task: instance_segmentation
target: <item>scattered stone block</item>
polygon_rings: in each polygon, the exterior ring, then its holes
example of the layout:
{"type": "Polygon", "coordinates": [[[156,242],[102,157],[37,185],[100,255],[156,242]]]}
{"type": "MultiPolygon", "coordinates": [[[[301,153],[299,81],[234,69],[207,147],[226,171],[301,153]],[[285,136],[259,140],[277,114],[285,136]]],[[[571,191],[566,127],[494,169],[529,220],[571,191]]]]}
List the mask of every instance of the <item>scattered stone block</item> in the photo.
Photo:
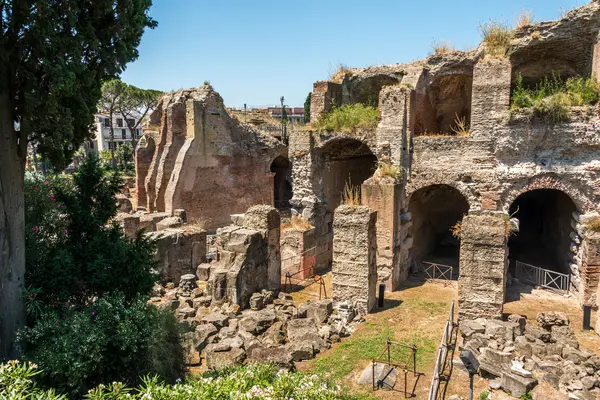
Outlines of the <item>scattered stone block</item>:
{"type": "Polygon", "coordinates": [[[527,378],[511,373],[504,373],[502,376],[502,388],[510,392],[513,397],[519,398],[532,390],[538,383],[536,379],[531,378],[527,378]]]}
{"type": "Polygon", "coordinates": [[[211,313],[203,318],[202,321],[203,324],[210,324],[214,325],[217,329],[220,329],[228,325],[229,317],[223,314],[219,313],[211,313]]]}
{"type": "Polygon", "coordinates": [[[218,332],[218,330],[213,324],[208,323],[199,325],[195,329],[196,351],[202,352],[207,345],[213,343],[215,336],[218,332]]]}
{"type": "Polygon", "coordinates": [[[210,278],[210,273],[212,266],[212,265],[208,263],[199,264],[196,270],[196,276],[199,281],[208,281],[210,278]]]}
{"type": "Polygon", "coordinates": [[[208,369],[222,369],[240,364],[246,359],[246,352],[241,348],[231,348],[230,346],[221,344],[210,344],[206,347],[205,354],[208,369]]]}
{"type": "Polygon", "coordinates": [[[272,363],[279,367],[279,368],[290,369],[293,367],[293,358],[290,352],[286,346],[281,346],[277,347],[268,347],[270,348],[258,347],[254,348],[249,359],[250,362],[267,363],[272,363]]]}

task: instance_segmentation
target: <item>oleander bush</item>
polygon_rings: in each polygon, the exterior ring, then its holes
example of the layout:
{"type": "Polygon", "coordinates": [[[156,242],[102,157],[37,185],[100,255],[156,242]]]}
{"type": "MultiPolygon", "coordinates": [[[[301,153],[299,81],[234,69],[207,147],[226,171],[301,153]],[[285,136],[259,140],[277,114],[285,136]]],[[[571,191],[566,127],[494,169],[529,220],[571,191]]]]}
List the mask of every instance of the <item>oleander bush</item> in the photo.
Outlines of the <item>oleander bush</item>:
{"type": "Polygon", "coordinates": [[[52,179],[30,174],[26,178],[26,289],[24,293],[27,315],[27,327],[17,334],[24,350],[24,359],[40,366],[43,372],[38,372],[35,381],[43,388],[52,388],[73,398],[79,398],[91,388],[114,381],[136,386],[146,374],[158,375],[162,380],[173,382],[183,374],[183,356],[180,344],[180,328],[172,313],[162,311],[147,303],[153,285],[158,277],[153,273],[155,244],[140,233],[134,238],[125,238],[121,226],[113,221],[117,212],[116,195],[122,185],[118,173],[104,172],[97,158],[92,156],[85,159],[71,179],[52,179]]]}
{"type": "MultiPolygon", "coordinates": [[[[113,382],[109,384],[101,384],[87,392],[85,399],[92,400],[152,399],[157,400],[233,400],[238,399],[305,400],[355,400],[366,399],[362,396],[350,394],[333,382],[316,375],[307,375],[282,371],[269,364],[255,364],[206,373],[199,377],[171,385],[163,382],[158,378],[149,376],[143,379],[142,384],[135,388],[120,382],[113,382]]],[[[33,399],[66,400],[66,397],[59,397],[52,391],[42,391],[34,385],[33,378],[37,371],[33,365],[14,362],[0,366],[0,398],[7,396],[12,387],[18,387],[18,396],[9,398],[17,400],[33,399]]]]}

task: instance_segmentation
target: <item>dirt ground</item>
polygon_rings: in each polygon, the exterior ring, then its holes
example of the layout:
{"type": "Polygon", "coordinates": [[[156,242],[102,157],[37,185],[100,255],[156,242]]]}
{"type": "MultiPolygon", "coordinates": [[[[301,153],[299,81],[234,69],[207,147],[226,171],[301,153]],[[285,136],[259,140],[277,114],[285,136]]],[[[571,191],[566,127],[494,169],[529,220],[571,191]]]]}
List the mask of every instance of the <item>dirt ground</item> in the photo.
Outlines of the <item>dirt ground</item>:
{"type": "MultiPolygon", "coordinates": [[[[299,371],[311,372],[316,371],[327,374],[355,392],[361,393],[377,399],[403,399],[404,374],[400,371],[394,391],[384,390],[373,391],[370,385],[362,386],[357,384],[357,380],[361,373],[384,348],[387,338],[410,345],[416,344],[418,348],[417,370],[424,374],[417,379],[409,372],[408,377],[409,393],[414,386],[415,399],[427,398],[438,347],[441,340],[443,328],[447,319],[451,302],[457,300],[457,282],[410,280],[401,290],[386,294],[384,309],[374,309],[358,327],[355,333],[321,354],[315,359],[297,364],[299,371]]],[[[544,311],[562,311],[568,313],[573,328],[582,346],[600,352],[600,337],[593,331],[586,332],[582,331],[582,312],[576,300],[542,290],[533,290],[526,288],[517,288],[521,293],[511,293],[504,309],[505,313],[516,313],[525,315],[530,323],[534,323],[537,313],[544,311]]],[[[468,374],[455,367],[446,392],[446,398],[455,393],[468,399],[468,374]]],[[[313,284],[293,294],[294,301],[300,303],[310,299],[318,299],[319,285],[313,284]]],[[[490,389],[488,381],[479,377],[475,377],[475,398],[479,398],[479,394],[490,389]]],[[[534,398],[546,400],[552,398],[545,394],[548,388],[540,386],[534,391],[534,398]]],[[[331,273],[323,275],[328,296],[331,296],[331,273]]],[[[490,399],[507,399],[512,398],[501,392],[493,392],[490,399]]],[[[398,353],[398,357],[404,357],[407,353],[398,353]]],[[[458,358],[458,350],[454,357],[458,358]]]]}

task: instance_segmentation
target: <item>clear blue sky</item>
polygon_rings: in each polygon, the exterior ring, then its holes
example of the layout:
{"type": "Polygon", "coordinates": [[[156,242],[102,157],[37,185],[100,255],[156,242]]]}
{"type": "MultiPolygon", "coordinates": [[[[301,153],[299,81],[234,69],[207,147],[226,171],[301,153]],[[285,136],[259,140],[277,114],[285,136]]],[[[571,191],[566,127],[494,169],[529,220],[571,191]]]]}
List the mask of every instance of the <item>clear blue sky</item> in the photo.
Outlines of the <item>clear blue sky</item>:
{"type": "Polygon", "coordinates": [[[426,57],[435,41],[449,41],[458,49],[474,48],[480,41],[478,25],[492,18],[512,23],[521,10],[531,10],[537,21],[557,19],[561,11],[586,4],[588,0],[427,0],[311,0],[289,1],[251,0],[155,0],[150,14],[159,22],[158,28],[146,32],[141,43],[139,59],[129,65],[121,79],[138,87],[158,89],[163,91],[200,86],[207,79],[222,96],[226,105],[235,107],[273,105],[278,103],[281,95],[285,96],[287,106],[301,106],[314,81],[325,79],[341,63],[354,67],[405,62],[426,57]]]}

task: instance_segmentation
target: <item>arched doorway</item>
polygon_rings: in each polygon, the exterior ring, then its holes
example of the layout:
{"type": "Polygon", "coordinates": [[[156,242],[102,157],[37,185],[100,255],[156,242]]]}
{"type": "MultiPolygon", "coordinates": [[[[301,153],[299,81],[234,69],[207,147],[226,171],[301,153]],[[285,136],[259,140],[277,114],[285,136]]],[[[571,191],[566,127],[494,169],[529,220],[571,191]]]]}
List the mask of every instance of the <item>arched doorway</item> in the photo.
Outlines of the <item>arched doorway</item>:
{"type": "Polygon", "coordinates": [[[274,207],[280,210],[285,210],[290,208],[290,204],[289,202],[292,197],[292,187],[290,183],[291,177],[291,166],[289,160],[283,156],[278,156],[272,163],[270,168],[271,172],[275,174],[274,179],[274,207]]]}
{"type": "Polygon", "coordinates": [[[442,184],[436,184],[419,189],[410,196],[409,209],[412,215],[412,222],[413,242],[410,252],[411,260],[415,263],[428,262],[451,266],[453,267],[453,275],[458,276],[460,245],[459,239],[452,234],[452,230],[469,210],[469,205],[466,199],[459,190],[451,186],[442,184]]]}
{"type": "Polygon", "coordinates": [[[329,143],[322,149],[321,153],[323,161],[323,191],[324,199],[327,205],[327,212],[332,213],[341,204],[343,191],[346,185],[355,187],[359,187],[364,181],[372,176],[377,167],[377,159],[366,144],[358,140],[352,139],[339,139],[329,143]]]}
{"type": "Polygon", "coordinates": [[[508,240],[509,252],[509,258],[511,262],[511,272],[514,276],[515,261],[517,261],[564,274],[571,274],[570,267],[573,257],[571,250],[571,235],[574,230],[571,224],[573,213],[577,211],[576,206],[568,195],[561,191],[553,189],[539,189],[523,193],[511,204],[509,212],[512,217],[519,219],[519,231],[512,234],[508,240]]]}

